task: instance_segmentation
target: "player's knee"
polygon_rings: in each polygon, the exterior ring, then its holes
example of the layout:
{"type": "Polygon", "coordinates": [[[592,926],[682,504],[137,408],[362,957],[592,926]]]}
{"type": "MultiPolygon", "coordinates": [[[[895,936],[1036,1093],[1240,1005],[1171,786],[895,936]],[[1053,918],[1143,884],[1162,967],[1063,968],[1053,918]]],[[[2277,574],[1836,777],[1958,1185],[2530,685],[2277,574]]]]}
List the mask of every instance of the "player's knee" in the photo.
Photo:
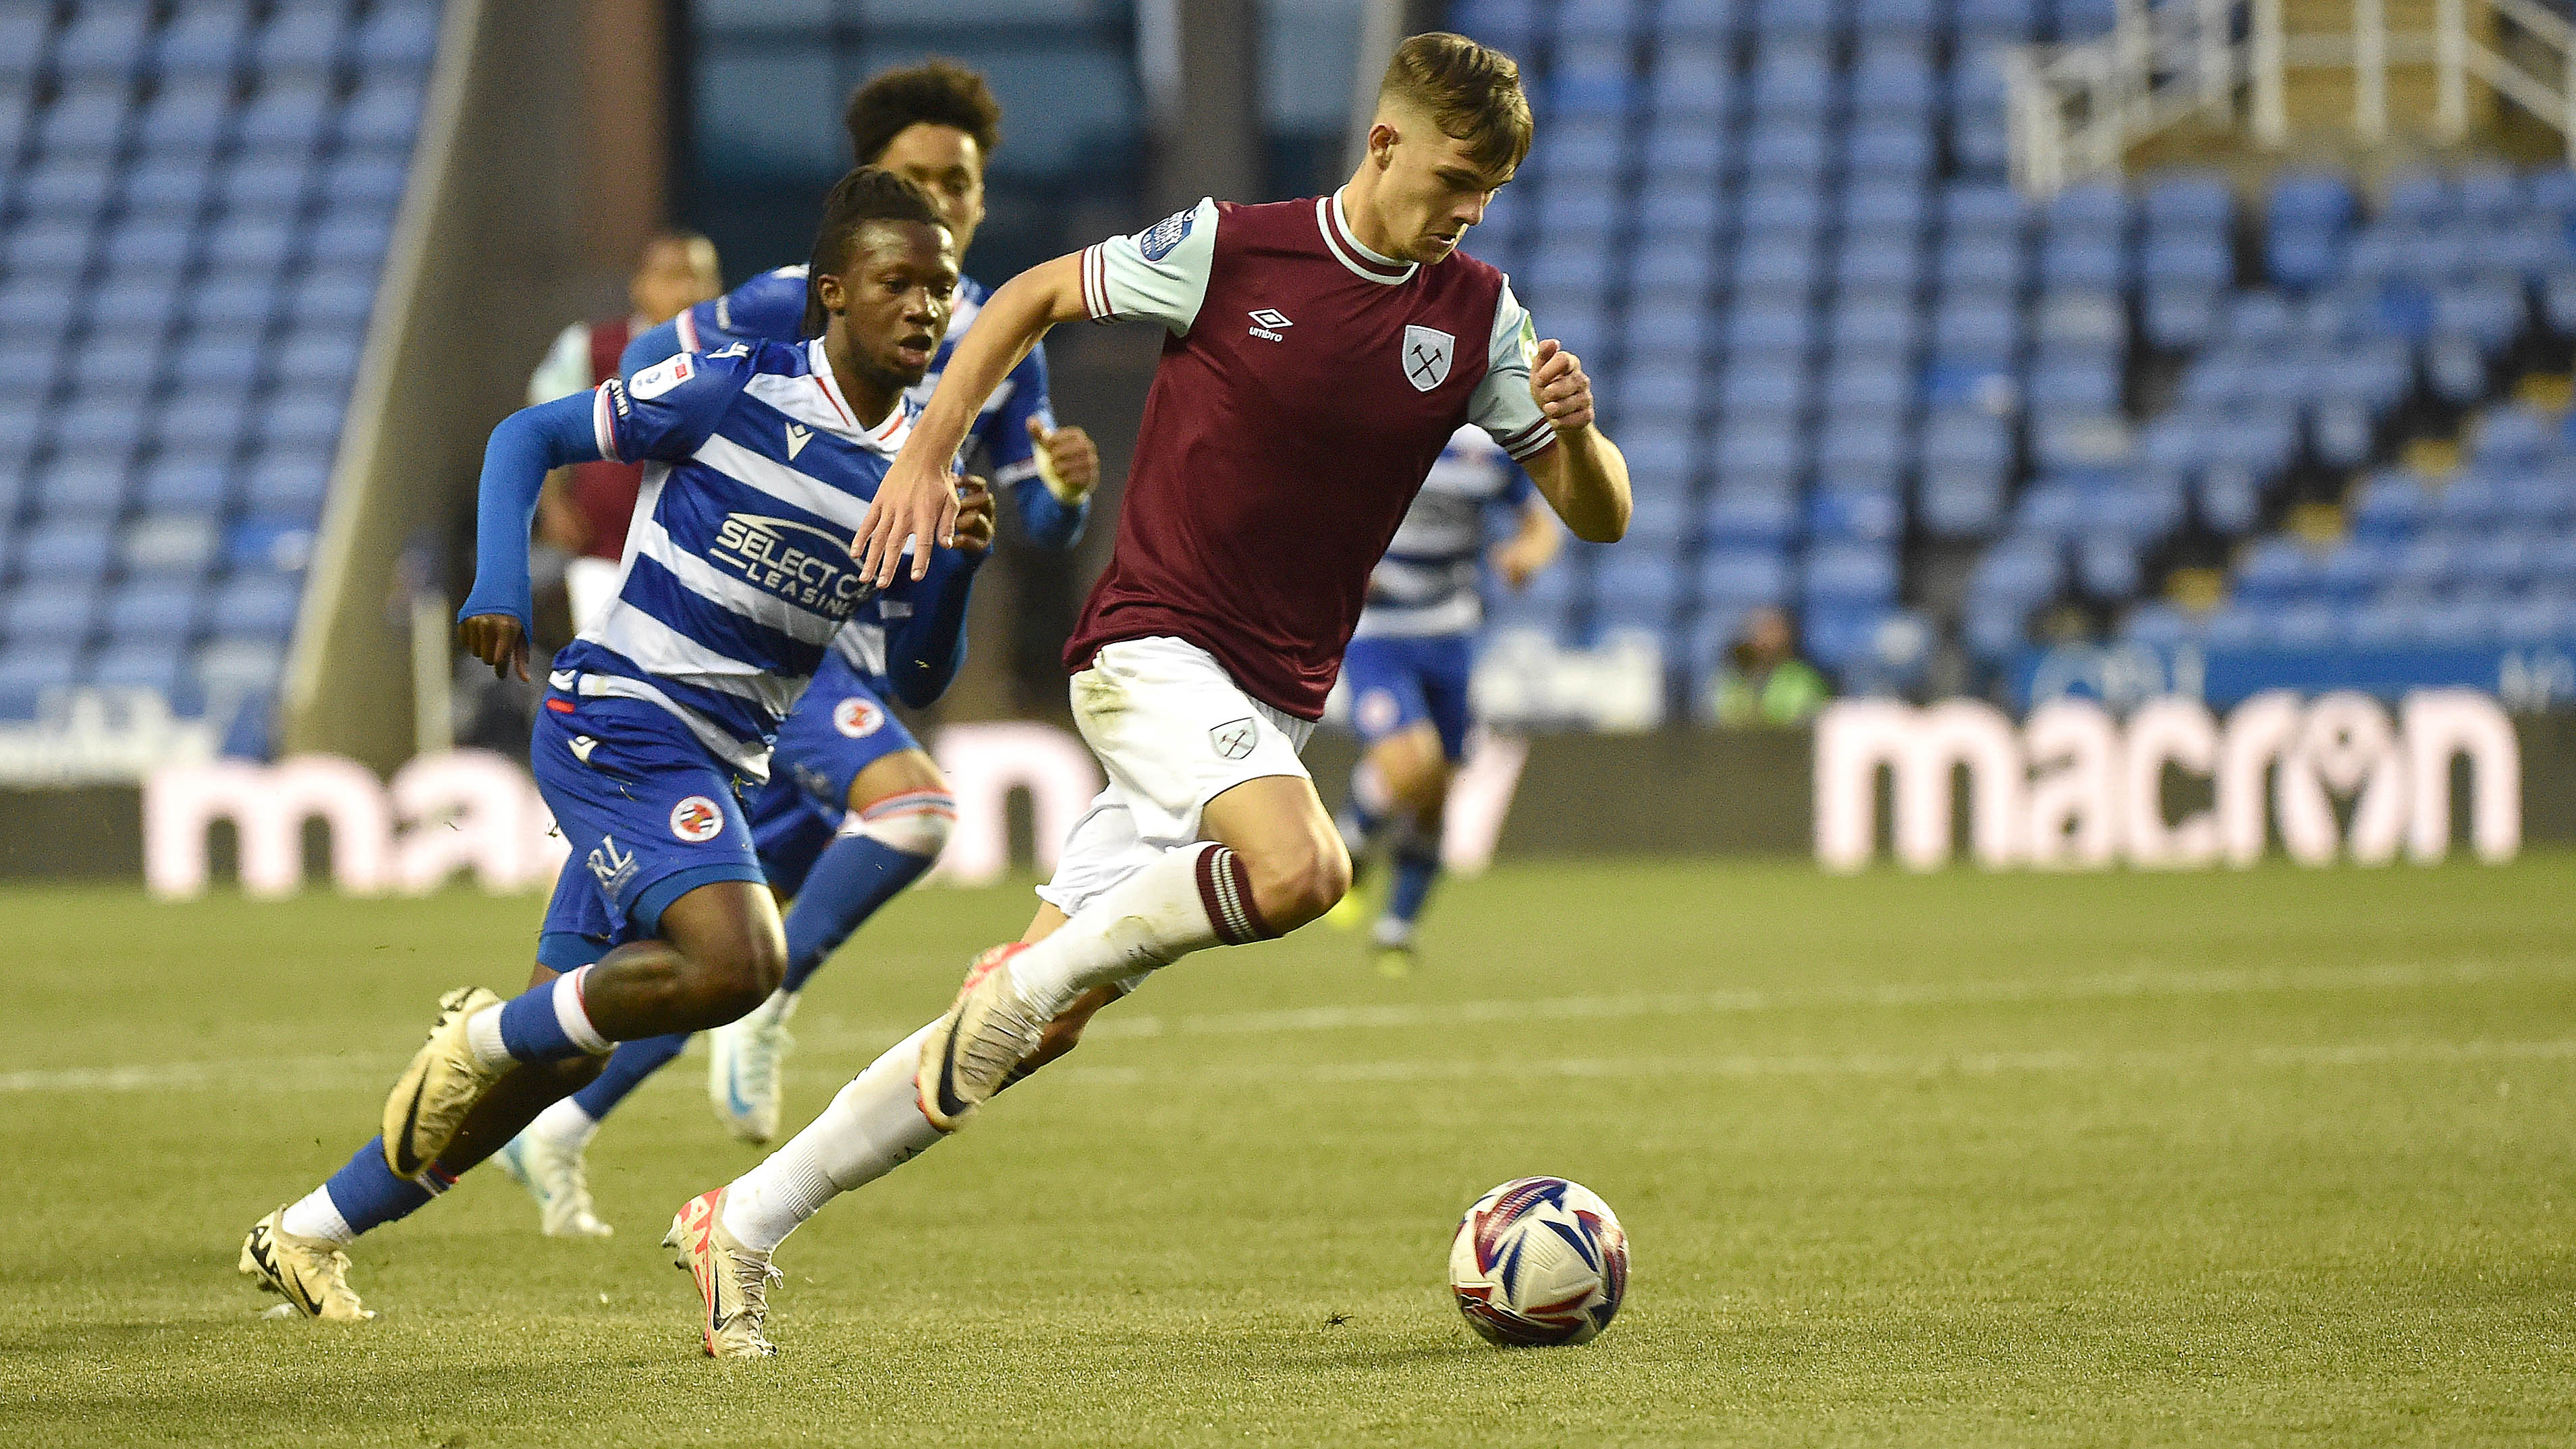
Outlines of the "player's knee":
{"type": "Polygon", "coordinates": [[[1349,856],[1338,835],[1327,828],[1292,845],[1264,852],[1260,858],[1249,860],[1255,899],[1265,922],[1274,933],[1284,934],[1326,914],[1350,888],[1352,871],[1349,856]]]}
{"type": "Polygon", "coordinates": [[[768,999],[782,984],[786,968],[786,947],[781,933],[754,929],[742,939],[704,961],[701,996],[709,1014],[724,1022],[738,1019],[768,999]]]}

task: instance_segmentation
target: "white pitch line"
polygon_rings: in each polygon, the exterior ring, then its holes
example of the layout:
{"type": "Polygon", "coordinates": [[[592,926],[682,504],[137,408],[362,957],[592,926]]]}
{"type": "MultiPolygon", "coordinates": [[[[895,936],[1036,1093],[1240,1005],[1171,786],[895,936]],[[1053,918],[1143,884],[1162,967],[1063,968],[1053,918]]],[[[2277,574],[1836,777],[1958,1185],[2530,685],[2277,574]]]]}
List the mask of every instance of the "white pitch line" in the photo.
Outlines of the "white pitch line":
{"type": "MultiPolygon", "coordinates": [[[[1315,1008],[1168,1017],[1107,1013],[1085,1032],[1090,1040],[1311,1033],[1363,1029],[1437,1029],[1535,1021],[1631,1019],[1843,1008],[1891,1009],[2021,1003],[2419,989],[2506,981],[2576,981],[2576,960],[2515,966],[2465,960],[2446,964],[2396,963],[2350,967],[2254,968],[2183,972],[2148,969],[2065,978],[2020,978],[1649,995],[1597,995],[1315,1008]]],[[[117,1065],[0,1072],[0,1093],[218,1090],[322,1091],[386,1081],[406,1058],[350,1053],[341,1056],[117,1065]]],[[[913,1028],[893,1022],[834,1026],[827,1019],[804,1043],[813,1052],[879,1051],[913,1028]]],[[[1654,1058],[1611,1058],[1600,1072],[1581,1069],[1582,1059],[1517,1066],[1512,1070],[1569,1076],[1649,1074],[1654,1058]]],[[[1393,1067],[1433,1075],[1480,1075],[1473,1064],[1418,1063],[1393,1067]]],[[[1252,1079],[1275,1069],[1235,1065],[1227,1074],[1252,1079]]],[[[1689,1058],[1694,1073],[1736,1074],[1703,1065],[1722,1058],[1689,1058]]],[[[1067,1067],[1054,1074],[1116,1072],[1128,1069],[1067,1067]]],[[[1872,1059],[1743,1058],[1747,1061],[1829,1060],[1847,1063],[1872,1059]]],[[[1788,1069],[1771,1067],[1743,1074],[1779,1075],[1788,1069]]],[[[1278,1068],[1292,1076],[1306,1068],[1278,1068]]]]}

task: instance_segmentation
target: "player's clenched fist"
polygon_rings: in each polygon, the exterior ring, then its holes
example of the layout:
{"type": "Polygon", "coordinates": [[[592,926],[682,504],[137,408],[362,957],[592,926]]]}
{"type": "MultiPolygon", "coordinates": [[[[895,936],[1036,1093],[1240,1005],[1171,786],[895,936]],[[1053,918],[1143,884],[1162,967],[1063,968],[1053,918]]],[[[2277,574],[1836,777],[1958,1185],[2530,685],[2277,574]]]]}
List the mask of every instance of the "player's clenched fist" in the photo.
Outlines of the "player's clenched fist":
{"type": "Polygon", "coordinates": [[[1577,357],[1552,338],[1539,342],[1533,354],[1530,382],[1533,397],[1550,424],[1561,432],[1590,426],[1595,417],[1591,385],[1577,357]]]}
{"type": "Polygon", "coordinates": [[[1096,487],[1100,476],[1098,448],[1083,429],[1075,425],[1049,429],[1039,417],[1031,416],[1026,423],[1029,436],[1036,445],[1035,459],[1042,483],[1059,502],[1069,507],[1079,504],[1096,487]]]}
{"type": "Polygon", "coordinates": [[[959,507],[955,525],[955,546],[967,554],[980,554],[989,549],[995,534],[995,516],[993,496],[986,481],[980,477],[966,476],[958,484],[959,507]]]}
{"type": "Polygon", "coordinates": [[[475,658],[493,667],[497,679],[508,679],[514,669],[518,680],[529,680],[529,646],[519,621],[509,614],[484,614],[470,617],[459,626],[458,636],[461,647],[475,658]]]}

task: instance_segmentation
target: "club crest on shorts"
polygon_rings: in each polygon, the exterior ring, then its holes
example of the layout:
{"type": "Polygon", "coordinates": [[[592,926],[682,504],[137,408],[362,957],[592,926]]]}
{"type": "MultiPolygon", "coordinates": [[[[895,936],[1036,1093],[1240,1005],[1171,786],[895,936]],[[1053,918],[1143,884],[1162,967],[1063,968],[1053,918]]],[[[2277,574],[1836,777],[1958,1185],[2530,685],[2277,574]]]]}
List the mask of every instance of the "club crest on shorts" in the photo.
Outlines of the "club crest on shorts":
{"type": "Polygon", "coordinates": [[[832,717],[836,729],[848,738],[863,738],[876,733],[885,723],[885,711],[872,701],[858,696],[843,698],[834,707],[832,717]]]}
{"type": "Polygon", "coordinates": [[[1404,335],[1402,360],[1407,380],[1417,391],[1430,392],[1445,381],[1450,371],[1455,339],[1448,332],[1415,324],[1408,324],[1404,335]]]}
{"type": "Polygon", "coordinates": [[[684,842],[693,844],[707,842],[722,832],[725,818],[713,800],[703,796],[690,796],[679,801],[672,809],[669,822],[673,835],[684,842]]]}
{"type": "Polygon", "coordinates": [[[1210,730],[1211,745],[1221,758],[1232,761],[1245,760],[1252,752],[1258,739],[1256,722],[1249,717],[1222,724],[1210,730]]]}

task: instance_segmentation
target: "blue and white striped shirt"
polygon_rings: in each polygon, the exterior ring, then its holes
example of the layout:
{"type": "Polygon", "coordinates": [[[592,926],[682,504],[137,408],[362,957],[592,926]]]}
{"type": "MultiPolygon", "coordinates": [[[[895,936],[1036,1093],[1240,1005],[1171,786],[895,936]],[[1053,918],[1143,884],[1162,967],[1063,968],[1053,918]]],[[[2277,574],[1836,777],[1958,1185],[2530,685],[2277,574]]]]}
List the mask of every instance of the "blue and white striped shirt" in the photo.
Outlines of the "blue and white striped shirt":
{"type": "Polygon", "coordinates": [[[1479,426],[1459,428],[1434,464],[1369,582],[1365,605],[1353,637],[1425,637],[1471,633],[1482,624],[1481,574],[1486,513],[1494,507],[1520,508],[1534,491],[1527,477],[1479,426]]]}
{"type": "Polygon", "coordinates": [[[682,354],[596,389],[592,423],[603,456],[646,464],[615,600],[597,624],[557,656],[551,684],[569,693],[644,699],[678,716],[705,747],[751,778],[765,778],[767,746],[845,624],[855,619],[873,641],[876,673],[885,669],[883,619],[908,617],[915,593],[927,599],[942,581],[951,553],[918,585],[903,571],[884,599],[864,587],[847,549],[881,480],[908,434],[916,409],[906,402],[873,428],[854,417],[815,341],[794,345],[735,345],[707,354],[682,354]]]}

